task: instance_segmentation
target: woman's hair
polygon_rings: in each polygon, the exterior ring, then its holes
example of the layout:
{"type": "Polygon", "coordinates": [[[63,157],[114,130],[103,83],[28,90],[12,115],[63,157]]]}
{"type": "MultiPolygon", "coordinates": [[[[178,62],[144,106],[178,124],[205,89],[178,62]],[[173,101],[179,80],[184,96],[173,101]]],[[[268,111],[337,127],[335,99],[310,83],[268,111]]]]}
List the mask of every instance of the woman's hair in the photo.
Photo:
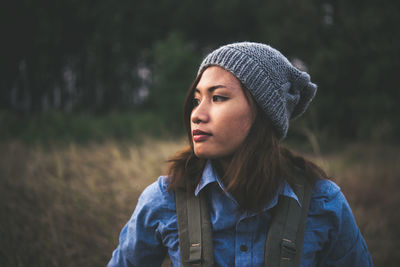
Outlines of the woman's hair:
{"type": "MultiPolygon", "coordinates": [[[[226,169],[225,173],[221,173],[221,169],[217,161],[213,161],[213,165],[219,175],[226,189],[236,200],[243,210],[254,211],[260,211],[266,204],[272,200],[281,182],[285,180],[292,186],[294,185],[294,177],[298,172],[294,170],[297,167],[304,171],[306,177],[313,184],[317,179],[328,178],[323,170],[310,161],[300,156],[295,154],[288,149],[281,146],[276,134],[273,129],[271,122],[260,107],[257,104],[257,110],[256,117],[247,137],[234,154],[230,163],[226,169]]],[[[169,181],[168,190],[173,190],[186,187],[190,190],[194,190],[200,181],[204,167],[207,159],[200,159],[194,154],[191,131],[191,113],[193,109],[193,97],[194,91],[203,73],[200,73],[197,77],[188,91],[184,105],[184,120],[189,146],[176,154],[169,161],[168,177],[169,181]]],[[[252,97],[248,90],[242,85],[242,89],[249,101],[252,97]]]]}

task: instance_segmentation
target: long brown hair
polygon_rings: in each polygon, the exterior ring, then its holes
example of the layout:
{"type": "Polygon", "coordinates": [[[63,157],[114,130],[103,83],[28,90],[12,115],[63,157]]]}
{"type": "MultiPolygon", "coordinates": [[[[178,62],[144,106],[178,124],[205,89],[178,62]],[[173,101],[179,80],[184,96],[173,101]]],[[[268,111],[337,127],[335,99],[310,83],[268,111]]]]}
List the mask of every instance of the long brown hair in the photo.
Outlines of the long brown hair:
{"type": "MultiPolygon", "coordinates": [[[[295,173],[294,168],[295,166],[303,170],[311,183],[314,183],[316,179],[327,178],[325,172],[320,168],[310,161],[298,155],[296,155],[288,149],[281,146],[273,129],[272,123],[257,104],[257,110],[256,117],[247,137],[238,149],[233,155],[230,163],[223,174],[217,160],[213,160],[213,165],[216,169],[226,189],[236,200],[240,204],[241,209],[249,211],[260,211],[274,196],[278,188],[282,181],[286,181],[293,186],[295,173]]],[[[184,120],[189,146],[176,154],[169,161],[170,165],[168,171],[169,182],[168,189],[173,190],[189,185],[189,190],[194,190],[201,178],[202,173],[207,159],[199,159],[194,153],[192,140],[190,119],[193,108],[193,97],[194,91],[203,73],[200,73],[196,78],[188,91],[184,105],[184,120]]],[[[247,98],[252,97],[242,83],[242,88],[247,98]]]]}

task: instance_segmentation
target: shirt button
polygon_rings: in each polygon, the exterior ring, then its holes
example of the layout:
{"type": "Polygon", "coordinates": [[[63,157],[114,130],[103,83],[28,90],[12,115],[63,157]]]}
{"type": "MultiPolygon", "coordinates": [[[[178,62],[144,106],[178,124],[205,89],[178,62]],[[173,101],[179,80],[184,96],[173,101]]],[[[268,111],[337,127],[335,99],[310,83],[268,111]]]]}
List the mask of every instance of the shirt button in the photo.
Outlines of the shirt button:
{"type": "Polygon", "coordinates": [[[248,249],[246,245],[242,245],[241,244],[240,249],[242,252],[246,252],[248,249]]]}

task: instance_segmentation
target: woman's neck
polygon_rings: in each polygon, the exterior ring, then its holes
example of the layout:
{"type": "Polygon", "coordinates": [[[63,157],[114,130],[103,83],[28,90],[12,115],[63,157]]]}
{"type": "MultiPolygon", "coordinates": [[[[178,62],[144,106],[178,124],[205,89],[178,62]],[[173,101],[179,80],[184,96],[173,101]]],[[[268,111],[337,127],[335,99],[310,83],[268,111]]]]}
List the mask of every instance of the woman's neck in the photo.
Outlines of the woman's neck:
{"type": "Polygon", "coordinates": [[[226,177],[225,176],[225,174],[228,168],[230,163],[230,159],[216,159],[214,160],[213,161],[213,165],[218,175],[221,179],[222,182],[226,177]]]}

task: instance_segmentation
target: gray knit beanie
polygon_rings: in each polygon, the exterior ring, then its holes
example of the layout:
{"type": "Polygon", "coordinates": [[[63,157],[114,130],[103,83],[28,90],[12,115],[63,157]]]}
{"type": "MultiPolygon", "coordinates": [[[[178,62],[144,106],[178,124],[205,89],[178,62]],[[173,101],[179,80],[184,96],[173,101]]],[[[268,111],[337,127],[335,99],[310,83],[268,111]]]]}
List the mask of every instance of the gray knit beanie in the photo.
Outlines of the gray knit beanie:
{"type": "Polygon", "coordinates": [[[275,49],[265,44],[248,42],[243,42],[225,45],[210,53],[202,62],[198,72],[199,75],[206,68],[210,66],[219,66],[230,72],[239,79],[250,92],[258,104],[264,111],[271,121],[280,140],[285,139],[289,126],[289,120],[300,116],[305,110],[315,95],[317,87],[314,83],[310,82],[310,76],[305,72],[300,71],[291,64],[288,59],[275,49]]]}

